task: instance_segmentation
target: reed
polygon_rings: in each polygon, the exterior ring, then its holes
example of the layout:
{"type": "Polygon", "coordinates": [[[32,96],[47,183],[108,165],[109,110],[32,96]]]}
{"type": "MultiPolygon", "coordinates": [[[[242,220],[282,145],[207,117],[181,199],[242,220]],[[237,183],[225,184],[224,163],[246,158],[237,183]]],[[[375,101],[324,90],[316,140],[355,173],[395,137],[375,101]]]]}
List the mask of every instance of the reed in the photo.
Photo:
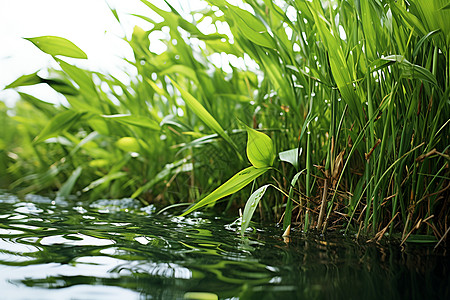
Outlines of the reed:
{"type": "MultiPolygon", "coordinates": [[[[164,10],[148,1],[141,1],[165,20],[158,22],[144,15],[135,15],[153,25],[149,32],[136,27],[128,43],[135,53],[135,61],[128,61],[137,71],[138,76],[130,76],[130,83],[124,83],[109,75],[83,70],[65,61],[63,56],[85,59],[82,50],[67,41],[57,39],[59,52],[50,47],[39,48],[55,58],[62,69],[43,79],[36,74],[24,75],[7,88],[12,88],[44,82],[66,97],[69,107],[54,106],[25,94],[15,109],[15,122],[21,123],[21,151],[8,149],[19,156],[13,162],[0,158],[17,181],[9,186],[29,192],[55,191],[60,195],[79,194],[92,199],[98,197],[136,197],[147,203],[175,204],[182,202],[195,202],[187,213],[204,205],[225,204],[224,208],[243,207],[242,198],[252,194],[248,183],[263,187],[250,197],[249,203],[259,205],[260,211],[248,208],[243,218],[249,222],[254,213],[283,222],[283,228],[293,224],[304,230],[339,230],[380,240],[386,234],[407,241],[439,242],[449,230],[449,143],[450,23],[446,1],[346,1],[342,0],[324,1],[260,1],[250,0],[234,5],[222,0],[209,0],[203,10],[187,14],[176,11],[168,2],[164,10]],[[250,131],[243,124],[266,134],[271,143],[260,143],[249,152],[250,131]],[[150,39],[156,32],[164,32],[167,38],[160,38],[167,48],[161,55],[150,51],[150,39]],[[266,146],[272,144],[279,158],[271,163],[255,164],[255,152],[267,158],[273,154],[266,146]],[[215,32],[206,34],[199,29],[208,19],[215,27],[215,32]],[[30,124],[24,117],[35,111],[44,117],[30,124]],[[236,180],[247,169],[244,180],[236,180]],[[225,23],[230,30],[223,30],[225,23]]],[[[2,141],[11,139],[3,134],[2,141]]]]}

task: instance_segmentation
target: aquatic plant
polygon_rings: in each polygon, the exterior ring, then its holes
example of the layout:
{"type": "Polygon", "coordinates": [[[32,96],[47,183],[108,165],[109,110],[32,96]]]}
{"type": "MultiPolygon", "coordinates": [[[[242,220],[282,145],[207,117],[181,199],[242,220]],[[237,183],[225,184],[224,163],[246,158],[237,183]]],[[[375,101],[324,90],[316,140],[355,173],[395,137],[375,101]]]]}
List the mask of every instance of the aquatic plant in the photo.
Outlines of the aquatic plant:
{"type": "MultiPolygon", "coordinates": [[[[196,201],[184,214],[204,206],[223,205],[225,209],[242,206],[241,198],[260,187],[249,199],[249,205],[258,203],[260,218],[269,217],[283,222],[283,228],[296,224],[303,230],[340,230],[379,239],[386,235],[397,235],[403,241],[440,242],[449,232],[449,143],[450,23],[446,1],[291,1],[247,0],[235,6],[224,0],[209,0],[202,10],[188,14],[177,12],[168,0],[165,10],[142,0],[154,13],[162,17],[160,22],[143,15],[135,15],[153,26],[147,31],[135,26],[131,39],[127,40],[135,55],[135,61],[129,61],[138,75],[130,75],[130,83],[125,83],[110,75],[84,70],[64,60],[61,56],[85,59],[82,50],[66,40],[52,36],[28,39],[56,60],[61,68],[48,78],[41,78],[37,73],[23,76],[7,87],[45,83],[65,96],[69,105],[56,107],[23,93],[18,107],[27,103],[44,118],[30,126],[17,110],[15,119],[35,138],[21,141],[27,155],[17,152],[18,158],[8,162],[10,172],[18,180],[10,186],[34,192],[52,190],[62,197],[76,192],[94,199],[98,196],[139,198],[142,202],[172,204],[196,201]],[[150,41],[156,33],[162,33],[160,40],[167,49],[161,53],[150,52],[150,41]],[[205,22],[213,24],[208,34],[200,30],[205,22]],[[243,156],[247,131],[247,158],[243,156]],[[253,187],[244,187],[253,181],[253,187]]],[[[247,224],[255,211],[255,205],[244,214],[247,224]]]]}

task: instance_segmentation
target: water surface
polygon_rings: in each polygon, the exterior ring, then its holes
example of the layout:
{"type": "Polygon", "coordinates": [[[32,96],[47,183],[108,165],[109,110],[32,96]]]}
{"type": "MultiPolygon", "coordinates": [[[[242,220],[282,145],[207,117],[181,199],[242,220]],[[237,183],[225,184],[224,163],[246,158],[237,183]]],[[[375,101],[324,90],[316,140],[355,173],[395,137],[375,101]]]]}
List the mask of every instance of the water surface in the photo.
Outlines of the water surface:
{"type": "Polygon", "coordinates": [[[90,205],[29,195],[23,199],[4,193],[0,195],[0,299],[184,299],[197,296],[226,299],[450,299],[449,257],[442,251],[434,251],[432,247],[409,245],[402,249],[397,245],[381,245],[363,243],[339,236],[330,237],[307,236],[294,232],[289,242],[281,238],[281,229],[273,225],[254,224],[254,231],[244,239],[240,237],[238,227],[233,219],[197,213],[184,218],[167,215],[157,215],[152,207],[143,208],[131,199],[113,200],[100,200],[90,205]]]}

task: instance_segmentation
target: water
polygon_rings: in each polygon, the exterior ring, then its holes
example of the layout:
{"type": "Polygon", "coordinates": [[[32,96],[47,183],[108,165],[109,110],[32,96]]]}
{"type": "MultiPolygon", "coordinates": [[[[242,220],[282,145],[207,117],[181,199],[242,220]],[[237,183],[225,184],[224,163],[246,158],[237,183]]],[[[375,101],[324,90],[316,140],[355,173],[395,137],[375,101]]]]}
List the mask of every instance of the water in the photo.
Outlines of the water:
{"type": "Polygon", "coordinates": [[[437,252],[431,247],[407,245],[402,251],[397,245],[380,246],[358,242],[341,237],[306,237],[295,231],[289,241],[282,240],[280,228],[255,224],[256,230],[246,239],[241,238],[233,219],[214,217],[199,213],[183,218],[156,214],[151,207],[142,210],[139,205],[131,200],[101,200],[89,206],[74,202],[69,203],[36,196],[28,196],[22,199],[6,194],[0,194],[0,299],[200,299],[303,299],[450,299],[449,259],[442,250],[437,252]]]}

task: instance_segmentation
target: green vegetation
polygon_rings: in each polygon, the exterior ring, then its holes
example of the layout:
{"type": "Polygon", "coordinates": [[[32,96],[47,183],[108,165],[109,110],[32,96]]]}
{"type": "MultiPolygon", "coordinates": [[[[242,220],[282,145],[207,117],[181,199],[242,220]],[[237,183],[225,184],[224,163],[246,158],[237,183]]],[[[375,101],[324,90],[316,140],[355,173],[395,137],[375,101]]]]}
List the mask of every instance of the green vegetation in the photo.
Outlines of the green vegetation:
{"type": "Polygon", "coordinates": [[[136,59],[128,62],[136,69],[137,75],[130,75],[130,83],[121,82],[112,76],[78,68],[63,57],[85,59],[85,53],[67,40],[52,36],[28,39],[57,61],[61,69],[51,71],[49,78],[42,78],[36,73],[20,77],[6,88],[44,83],[64,95],[70,105],[58,107],[24,93],[9,117],[2,106],[0,118],[3,128],[0,139],[0,166],[8,175],[0,181],[8,188],[24,193],[53,192],[62,198],[74,194],[89,199],[131,197],[140,199],[144,203],[174,204],[195,202],[186,213],[207,205],[217,205],[225,209],[243,206],[252,191],[258,189],[250,198],[243,217],[246,228],[259,202],[258,216],[283,222],[286,229],[292,222],[303,230],[341,230],[380,239],[387,234],[399,236],[402,241],[439,242],[449,232],[449,200],[450,32],[449,5],[445,0],[421,1],[292,1],[249,0],[237,7],[223,0],[210,0],[206,8],[184,17],[169,4],[165,11],[146,1],[141,1],[164,19],[160,23],[144,15],[135,15],[153,25],[148,32],[136,26],[129,42],[136,59]],[[159,31],[167,50],[159,54],[149,51],[150,40],[159,31]],[[199,30],[201,22],[212,22],[215,32],[205,34],[199,30]]]}

